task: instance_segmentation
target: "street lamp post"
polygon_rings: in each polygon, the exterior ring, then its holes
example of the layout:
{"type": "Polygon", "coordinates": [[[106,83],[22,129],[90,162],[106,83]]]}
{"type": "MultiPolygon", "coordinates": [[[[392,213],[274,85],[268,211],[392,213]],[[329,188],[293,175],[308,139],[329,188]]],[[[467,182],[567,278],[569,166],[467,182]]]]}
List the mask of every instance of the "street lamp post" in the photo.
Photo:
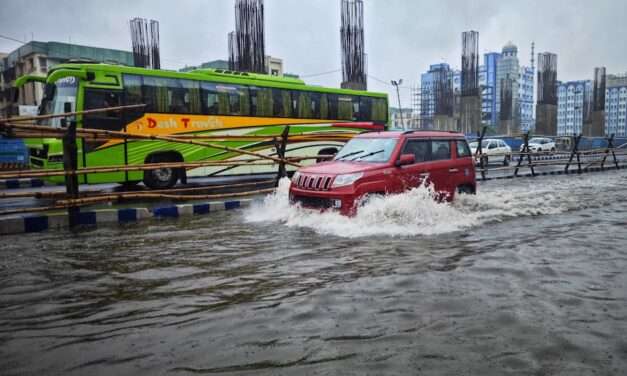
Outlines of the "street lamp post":
{"type": "Polygon", "coordinates": [[[401,122],[401,126],[403,130],[405,130],[404,125],[402,111],[401,103],[400,98],[399,85],[403,84],[402,83],[402,79],[399,79],[398,82],[394,80],[391,81],[392,85],[396,86],[397,95],[399,107],[401,122]]]}

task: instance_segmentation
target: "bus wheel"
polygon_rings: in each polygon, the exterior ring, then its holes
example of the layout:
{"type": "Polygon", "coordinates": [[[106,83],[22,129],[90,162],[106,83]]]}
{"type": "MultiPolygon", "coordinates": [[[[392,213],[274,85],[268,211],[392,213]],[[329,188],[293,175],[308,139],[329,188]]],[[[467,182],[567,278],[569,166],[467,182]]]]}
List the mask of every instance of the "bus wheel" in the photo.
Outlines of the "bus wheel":
{"type": "MultiPolygon", "coordinates": [[[[160,169],[148,170],[144,172],[144,179],[143,181],[146,186],[152,189],[168,189],[173,187],[177,182],[179,178],[179,170],[172,168],[162,168],[160,169]]],[[[145,162],[148,163],[160,163],[175,162],[164,156],[156,156],[145,162]]]]}

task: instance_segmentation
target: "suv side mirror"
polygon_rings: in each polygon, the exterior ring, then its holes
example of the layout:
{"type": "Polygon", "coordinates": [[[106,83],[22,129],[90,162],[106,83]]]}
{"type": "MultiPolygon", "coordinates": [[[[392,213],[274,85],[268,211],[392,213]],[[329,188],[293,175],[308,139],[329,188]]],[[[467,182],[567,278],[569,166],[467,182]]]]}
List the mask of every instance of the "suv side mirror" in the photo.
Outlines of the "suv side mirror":
{"type": "Polygon", "coordinates": [[[415,155],[413,154],[404,154],[400,156],[399,160],[397,160],[396,165],[398,167],[400,167],[406,165],[414,164],[415,162],[415,155]]]}

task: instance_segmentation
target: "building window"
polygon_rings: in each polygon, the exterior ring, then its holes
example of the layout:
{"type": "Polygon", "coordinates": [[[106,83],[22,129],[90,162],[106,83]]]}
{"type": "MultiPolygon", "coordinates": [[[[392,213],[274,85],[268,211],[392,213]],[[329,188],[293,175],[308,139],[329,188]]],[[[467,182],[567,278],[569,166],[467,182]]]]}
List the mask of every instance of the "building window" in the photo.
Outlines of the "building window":
{"type": "Polygon", "coordinates": [[[39,68],[41,72],[46,73],[48,70],[47,65],[47,61],[46,57],[40,57],[38,58],[39,62],[39,68]]]}

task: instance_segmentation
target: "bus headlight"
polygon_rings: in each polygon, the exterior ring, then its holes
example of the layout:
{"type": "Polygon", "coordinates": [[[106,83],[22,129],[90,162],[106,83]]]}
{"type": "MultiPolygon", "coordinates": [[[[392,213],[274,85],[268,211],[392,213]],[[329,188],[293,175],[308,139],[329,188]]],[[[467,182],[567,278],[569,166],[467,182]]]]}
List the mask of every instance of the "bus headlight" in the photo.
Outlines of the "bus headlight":
{"type": "Polygon", "coordinates": [[[332,188],[344,186],[352,184],[363,176],[363,172],[358,172],[360,173],[345,174],[337,175],[332,185],[332,188]]]}
{"type": "Polygon", "coordinates": [[[297,171],[293,174],[292,178],[292,182],[296,185],[298,184],[298,181],[301,175],[302,174],[298,171],[297,171]]]}

